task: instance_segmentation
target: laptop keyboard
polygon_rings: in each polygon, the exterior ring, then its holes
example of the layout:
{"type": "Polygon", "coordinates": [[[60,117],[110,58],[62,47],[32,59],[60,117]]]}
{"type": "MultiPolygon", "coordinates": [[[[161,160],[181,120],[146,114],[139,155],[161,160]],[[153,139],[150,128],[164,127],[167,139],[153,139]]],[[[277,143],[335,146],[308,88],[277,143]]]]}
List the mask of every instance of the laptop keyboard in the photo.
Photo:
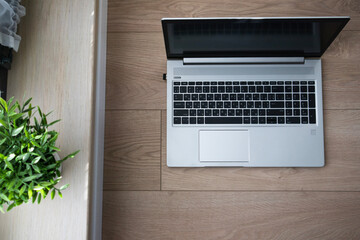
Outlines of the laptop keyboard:
{"type": "Polygon", "coordinates": [[[316,112],[315,81],[173,81],[173,109],[174,107],[173,121],[173,125],[218,124],[269,124],[273,125],[278,124],[284,125],[289,124],[316,124],[316,112]]]}

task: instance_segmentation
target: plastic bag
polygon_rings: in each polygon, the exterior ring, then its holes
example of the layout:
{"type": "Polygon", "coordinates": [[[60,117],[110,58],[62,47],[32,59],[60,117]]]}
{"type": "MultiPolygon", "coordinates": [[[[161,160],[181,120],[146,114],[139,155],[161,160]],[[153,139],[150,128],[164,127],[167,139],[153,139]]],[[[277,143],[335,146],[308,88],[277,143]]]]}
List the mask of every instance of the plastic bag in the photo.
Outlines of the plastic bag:
{"type": "Polygon", "coordinates": [[[0,44],[7,47],[12,48],[16,51],[18,51],[19,45],[21,40],[20,36],[16,34],[17,30],[17,25],[20,21],[20,17],[25,16],[25,8],[20,4],[21,0],[0,0],[0,44]]]}

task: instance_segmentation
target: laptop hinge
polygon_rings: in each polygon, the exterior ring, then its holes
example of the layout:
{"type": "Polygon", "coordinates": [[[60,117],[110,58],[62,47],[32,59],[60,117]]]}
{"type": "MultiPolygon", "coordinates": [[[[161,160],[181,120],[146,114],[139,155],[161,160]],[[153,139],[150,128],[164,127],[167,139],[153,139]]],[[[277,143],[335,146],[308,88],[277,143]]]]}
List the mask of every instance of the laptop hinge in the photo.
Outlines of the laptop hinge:
{"type": "Polygon", "coordinates": [[[305,59],[303,58],[305,57],[246,57],[234,58],[229,57],[225,58],[183,58],[183,63],[186,64],[303,64],[305,59]]]}

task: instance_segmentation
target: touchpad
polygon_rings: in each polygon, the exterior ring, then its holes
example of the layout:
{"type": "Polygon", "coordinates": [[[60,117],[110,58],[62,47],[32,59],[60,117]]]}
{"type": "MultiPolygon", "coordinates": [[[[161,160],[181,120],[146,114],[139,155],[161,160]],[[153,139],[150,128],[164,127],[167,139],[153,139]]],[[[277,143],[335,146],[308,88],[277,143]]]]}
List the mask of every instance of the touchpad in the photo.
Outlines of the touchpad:
{"type": "Polygon", "coordinates": [[[249,148],[250,150],[249,141],[249,132],[246,130],[236,130],[228,131],[222,130],[220,131],[216,130],[211,131],[199,131],[199,155],[200,161],[249,161],[249,148]]]}

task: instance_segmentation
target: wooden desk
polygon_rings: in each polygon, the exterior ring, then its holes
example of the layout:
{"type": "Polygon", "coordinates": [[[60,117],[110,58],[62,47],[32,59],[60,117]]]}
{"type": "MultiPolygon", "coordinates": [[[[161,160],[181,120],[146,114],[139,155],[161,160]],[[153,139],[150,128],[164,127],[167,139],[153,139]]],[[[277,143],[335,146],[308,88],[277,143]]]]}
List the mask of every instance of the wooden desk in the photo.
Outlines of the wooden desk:
{"type": "Polygon", "coordinates": [[[358,0],[323,1],[273,0],[269,1],[261,0],[247,1],[227,0],[223,1],[211,0],[186,1],[164,0],[147,1],[143,0],[120,1],[109,0],[105,148],[104,194],[103,239],[360,239],[360,63],[360,4],[358,0]],[[323,81],[326,166],[322,168],[258,168],[254,169],[238,168],[167,168],[166,163],[166,85],[161,76],[166,70],[166,59],[160,21],[164,17],[297,16],[329,16],[333,15],[350,15],[352,19],[323,57],[323,81]]]}

